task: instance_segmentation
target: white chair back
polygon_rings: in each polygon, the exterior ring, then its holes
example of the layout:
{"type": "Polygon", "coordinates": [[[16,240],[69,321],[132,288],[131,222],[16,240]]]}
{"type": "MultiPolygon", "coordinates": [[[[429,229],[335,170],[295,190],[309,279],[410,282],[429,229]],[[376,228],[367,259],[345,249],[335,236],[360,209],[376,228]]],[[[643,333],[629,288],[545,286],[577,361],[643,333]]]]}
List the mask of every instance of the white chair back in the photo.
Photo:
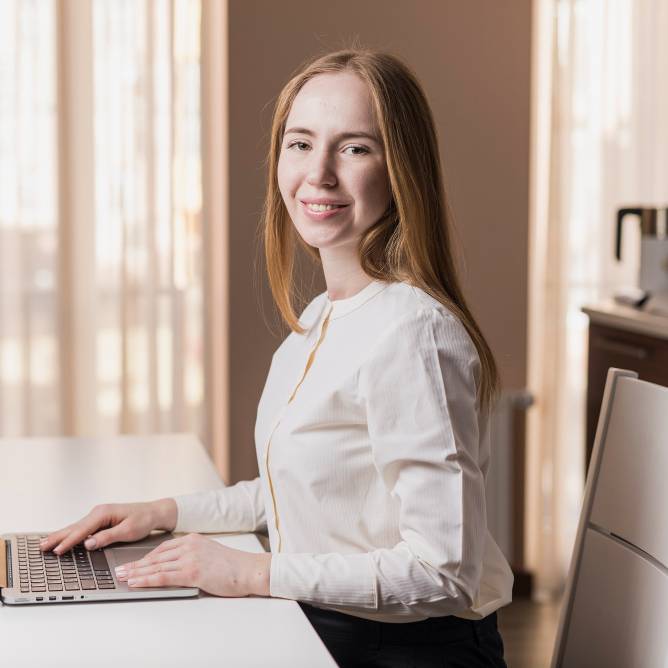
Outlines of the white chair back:
{"type": "Polygon", "coordinates": [[[560,617],[551,668],[632,668],[668,668],[668,388],[639,380],[635,372],[609,368],[585,489],[584,499],[560,617]]]}

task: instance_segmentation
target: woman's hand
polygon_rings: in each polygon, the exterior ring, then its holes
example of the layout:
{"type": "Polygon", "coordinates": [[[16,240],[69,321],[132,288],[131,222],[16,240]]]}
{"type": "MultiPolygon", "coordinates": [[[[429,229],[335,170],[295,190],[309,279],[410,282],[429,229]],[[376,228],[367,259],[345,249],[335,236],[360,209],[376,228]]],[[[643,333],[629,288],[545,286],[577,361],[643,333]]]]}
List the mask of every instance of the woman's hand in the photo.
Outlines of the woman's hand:
{"type": "Polygon", "coordinates": [[[108,504],[96,506],[81,520],[51,534],[41,541],[40,548],[44,551],[52,550],[58,554],[62,554],[85,539],[85,547],[90,550],[104,547],[114,542],[129,542],[142,539],[154,529],[173,530],[177,520],[177,511],[176,502],[171,497],[150,502],[122,504],[108,504]]]}
{"type": "Polygon", "coordinates": [[[244,597],[250,595],[269,596],[269,577],[271,554],[263,553],[251,553],[230,548],[199,534],[188,534],[162,543],[140,560],[116,567],[116,575],[119,580],[128,582],[129,587],[148,587],[179,586],[196,587],[213,595],[229,597],[244,597]]]}

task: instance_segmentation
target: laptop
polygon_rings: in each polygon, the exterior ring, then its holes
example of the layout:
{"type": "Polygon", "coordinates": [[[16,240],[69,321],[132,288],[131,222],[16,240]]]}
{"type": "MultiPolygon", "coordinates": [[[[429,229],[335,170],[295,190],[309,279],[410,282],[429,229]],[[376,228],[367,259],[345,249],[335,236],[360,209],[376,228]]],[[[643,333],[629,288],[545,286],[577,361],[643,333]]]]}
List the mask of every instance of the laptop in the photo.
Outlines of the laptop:
{"type": "Polygon", "coordinates": [[[8,605],[65,603],[132,599],[131,600],[198,596],[199,588],[193,587],[129,588],[127,583],[116,580],[115,566],[140,559],[164,541],[174,537],[171,533],[153,533],[140,541],[129,543],[116,543],[105,548],[92,551],[87,550],[81,543],[66,553],[58,555],[52,552],[42,552],[39,547],[39,540],[47,535],[43,533],[17,534],[19,533],[0,535],[0,601],[8,605]]]}

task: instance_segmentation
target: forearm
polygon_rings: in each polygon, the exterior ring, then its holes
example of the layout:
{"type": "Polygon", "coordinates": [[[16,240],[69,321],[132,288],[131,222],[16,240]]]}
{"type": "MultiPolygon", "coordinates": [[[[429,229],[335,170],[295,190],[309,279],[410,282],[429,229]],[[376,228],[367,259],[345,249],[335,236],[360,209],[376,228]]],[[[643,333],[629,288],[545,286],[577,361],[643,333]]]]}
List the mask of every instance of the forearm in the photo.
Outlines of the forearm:
{"type": "Polygon", "coordinates": [[[175,531],[180,532],[215,533],[230,532],[253,532],[266,526],[264,503],[259,478],[251,481],[242,481],[234,485],[175,497],[177,512],[175,531]]]}
{"type": "Polygon", "coordinates": [[[163,498],[151,502],[152,508],[154,515],[154,528],[166,531],[173,531],[177,522],[177,506],[174,498],[163,498]]]}
{"type": "Polygon", "coordinates": [[[384,612],[398,617],[415,615],[432,616],[455,614],[470,607],[477,585],[475,574],[467,572],[465,580],[453,573],[440,572],[414,556],[404,543],[392,549],[382,549],[367,553],[343,554],[282,553],[274,555],[270,583],[270,596],[369,612],[384,612]]]}

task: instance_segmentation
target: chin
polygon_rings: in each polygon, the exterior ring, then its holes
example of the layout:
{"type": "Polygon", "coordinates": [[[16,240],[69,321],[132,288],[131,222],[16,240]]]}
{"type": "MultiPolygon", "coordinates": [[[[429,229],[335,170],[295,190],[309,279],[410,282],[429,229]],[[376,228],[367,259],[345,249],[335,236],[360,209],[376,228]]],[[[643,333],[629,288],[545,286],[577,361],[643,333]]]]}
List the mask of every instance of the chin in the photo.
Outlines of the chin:
{"type": "Polygon", "coordinates": [[[326,230],[318,230],[298,228],[297,232],[303,241],[309,246],[323,250],[345,246],[354,245],[356,240],[351,239],[350,235],[339,230],[332,229],[326,230]]]}

